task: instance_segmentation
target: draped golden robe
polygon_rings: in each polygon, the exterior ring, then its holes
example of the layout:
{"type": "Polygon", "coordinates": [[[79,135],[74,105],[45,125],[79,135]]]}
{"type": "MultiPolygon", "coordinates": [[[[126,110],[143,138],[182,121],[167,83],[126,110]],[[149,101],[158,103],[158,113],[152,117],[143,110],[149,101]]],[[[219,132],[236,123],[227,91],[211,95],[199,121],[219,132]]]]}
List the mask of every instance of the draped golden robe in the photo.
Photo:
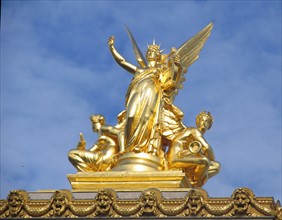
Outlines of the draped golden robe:
{"type": "Polygon", "coordinates": [[[128,152],[132,151],[137,152],[150,152],[151,148],[159,149],[160,147],[161,132],[160,129],[161,112],[162,104],[162,92],[160,83],[158,79],[159,70],[156,68],[151,68],[139,73],[137,72],[132,80],[127,92],[126,97],[126,119],[124,135],[125,141],[125,147],[128,152]]]}

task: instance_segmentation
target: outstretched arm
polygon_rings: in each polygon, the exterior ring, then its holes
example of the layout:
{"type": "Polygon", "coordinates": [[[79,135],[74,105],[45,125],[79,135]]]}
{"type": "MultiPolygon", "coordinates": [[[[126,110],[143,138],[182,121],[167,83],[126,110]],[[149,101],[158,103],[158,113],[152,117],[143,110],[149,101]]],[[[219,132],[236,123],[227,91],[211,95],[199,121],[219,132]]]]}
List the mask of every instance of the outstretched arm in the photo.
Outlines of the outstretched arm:
{"type": "Polygon", "coordinates": [[[114,36],[111,36],[108,41],[108,44],[111,52],[114,58],[119,65],[131,73],[135,74],[134,73],[136,72],[137,68],[136,66],[132,64],[127,62],[117,51],[114,46],[114,36]]]}

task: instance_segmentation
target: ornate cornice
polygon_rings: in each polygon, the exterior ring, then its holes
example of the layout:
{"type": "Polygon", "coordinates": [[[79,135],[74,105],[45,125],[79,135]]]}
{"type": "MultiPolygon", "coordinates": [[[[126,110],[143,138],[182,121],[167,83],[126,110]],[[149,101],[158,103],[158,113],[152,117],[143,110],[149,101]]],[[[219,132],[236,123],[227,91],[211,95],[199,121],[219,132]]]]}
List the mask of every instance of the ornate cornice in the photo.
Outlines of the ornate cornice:
{"type": "MultiPolygon", "coordinates": [[[[236,189],[233,193],[230,198],[210,198],[204,190],[200,189],[188,189],[184,198],[164,198],[163,194],[160,190],[152,188],[142,191],[138,199],[129,199],[119,198],[117,192],[112,189],[103,189],[98,191],[93,198],[80,199],[74,198],[74,193],[67,190],[58,190],[54,191],[50,199],[29,199],[28,192],[21,190],[14,190],[10,192],[6,200],[0,200],[0,218],[44,218],[51,217],[62,218],[85,217],[97,218],[106,217],[125,217],[129,218],[138,217],[173,217],[178,218],[185,217],[200,217],[204,218],[227,217],[236,217],[241,218],[252,217],[271,217],[278,220],[282,220],[282,209],[279,201],[275,202],[272,197],[255,197],[251,189],[245,188],[236,189]]],[[[133,193],[129,191],[125,194],[133,193]]]]}

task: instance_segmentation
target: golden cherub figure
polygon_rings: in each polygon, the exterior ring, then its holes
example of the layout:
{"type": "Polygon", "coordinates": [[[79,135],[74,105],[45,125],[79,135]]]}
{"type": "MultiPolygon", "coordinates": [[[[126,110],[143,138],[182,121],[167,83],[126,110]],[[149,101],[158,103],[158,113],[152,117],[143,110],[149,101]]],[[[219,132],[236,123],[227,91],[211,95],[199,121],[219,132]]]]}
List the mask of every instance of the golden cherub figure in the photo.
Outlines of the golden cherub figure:
{"type": "Polygon", "coordinates": [[[197,128],[191,127],[187,127],[176,136],[173,141],[167,153],[167,158],[170,169],[178,168],[183,170],[186,174],[190,182],[193,187],[200,187],[210,178],[219,172],[220,166],[219,162],[215,161],[215,157],[212,149],[203,136],[206,131],[211,128],[213,122],[213,118],[209,112],[201,112],[196,118],[196,124],[197,128]]]}
{"type": "Polygon", "coordinates": [[[106,171],[110,169],[112,165],[113,159],[118,152],[123,151],[123,147],[122,140],[123,132],[120,128],[121,124],[119,123],[115,126],[111,126],[105,125],[105,120],[104,116],[98,114],[96,115],[91,115],[90,118],[92,125],[93,132],[98,132],[98,139],[94,145],[88,150],[85,149],[86,143],[82,133],[80,133],[80,140],[77,145],[77,149],[69,151],[69,159],[72,164],[76,167],[78,171],[82,171],[86,172],[91,171],[106,171]]]}

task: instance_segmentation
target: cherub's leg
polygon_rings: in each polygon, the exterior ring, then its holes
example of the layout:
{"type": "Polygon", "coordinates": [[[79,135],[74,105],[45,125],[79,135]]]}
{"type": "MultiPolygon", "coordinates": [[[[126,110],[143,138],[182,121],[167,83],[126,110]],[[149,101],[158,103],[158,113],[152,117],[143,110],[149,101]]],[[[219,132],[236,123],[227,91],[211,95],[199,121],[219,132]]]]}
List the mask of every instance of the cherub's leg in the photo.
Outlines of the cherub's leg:
{"type": "Polygon", "coordinates": [[[176,168],[184,170],[188,178],[193,186],[201,186],[205,182],[208,171],[210,165],[210,161],[209,160],[206,156],[198,154],[195,154],[189,153],[189,150],[183,150],[183,143],[180,139],[179,141],[174,141],[167,155],[168,162],[169,166],[170,169],[174,169],[176,168]]]}
{"type": "Polygon", "coordinates": [[[207,180],[208,176],[208,172],[210,164],[210,162],[205,156],[201,155],[201,164],[200,164],[195,167],[194,176],[193,178],[194,182],[192,185],[195,187],[201,187],[207,180]]]}
{"type": "Polygon", "coordinates": [[[166,154],[169,167],[170,168],[180,168],[182,167],[178,167],[178,165],[174,163],[178,161],[179,155],[180,152],[183,151],[183,145],[181,141],[173,141],[172,145],[169,148],[167,154],[166,154]]]}
{"type": "Polygon", "coordinates": [[[83,172],[96,171],[98,168],[97,162],[100,157],[98,153],[96,151],[95,153],[90,151],[80,150],[71,150],[69,153],[69,159],[72,164],[78,171],[83,172]]]}
{"type": "Polygon", "coordinates": [[[220,168],[220,163],[216,161],[211,161],[210,164],[208,171],[208,178],[210,178],[217,174],[219,172],[220,168]]]}

